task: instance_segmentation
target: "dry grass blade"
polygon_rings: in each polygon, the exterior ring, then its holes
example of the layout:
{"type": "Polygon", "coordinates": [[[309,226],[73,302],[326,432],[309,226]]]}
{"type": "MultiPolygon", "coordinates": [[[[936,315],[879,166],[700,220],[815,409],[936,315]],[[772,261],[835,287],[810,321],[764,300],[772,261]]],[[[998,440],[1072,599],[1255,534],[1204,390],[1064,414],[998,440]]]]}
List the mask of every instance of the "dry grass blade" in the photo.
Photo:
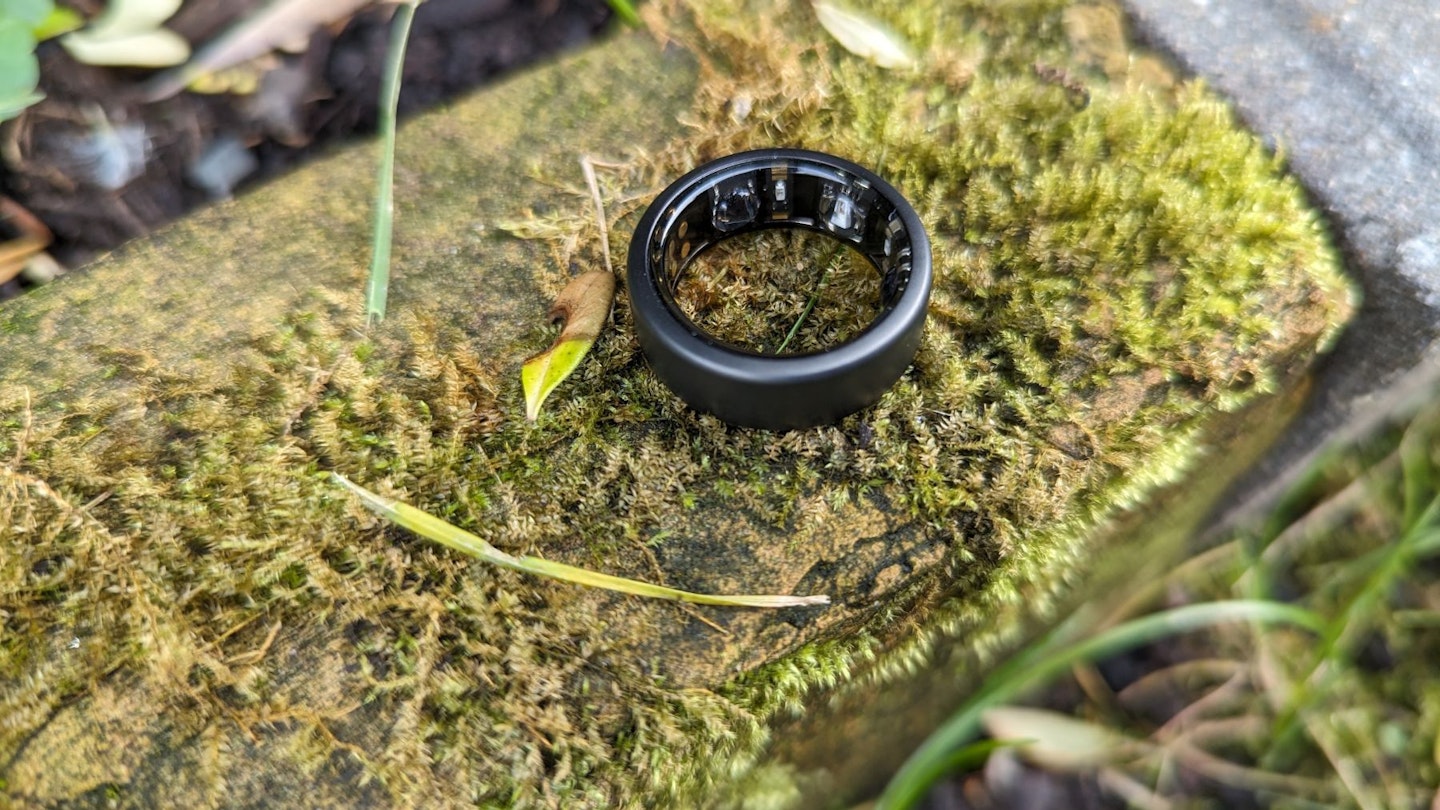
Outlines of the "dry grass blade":
{"type": "Polygon", "coordinates": [[[505,553],[479,537],[409,505],[383,497],[355,484],[340,474],[331,472],[331,477],[359,498],[366,507],[400,526],[427,538],[495,565],[577,584],[645,597],[718,606],[775,608],[829,604],[829,596],[755,595],[721,595],[694,593],[606,574],[530,556],[518,557],[505,553]]]}
{"type": "Polygon", "coordinates": [[[1098,781],[1102,787],[1124,800],[1128,806],[1145,810],[1172,810],[1174,805],[1148,787],[1115,768],[1106,767],[1099,770],[1097,774],[1098,781]]]}
{"type": "Polygon", "coordinates": [[[600,234],[602,253],[607,271],[614,273],[610,257],[610,247],[608,237],[608,226],[595,172],[595,161],[587,155],[581,158],[582,171],[584,175],[595,207],[596,221],[600,234]]]}
{"type": "Polygon", "coordinates": [[[1332,802],[1337,798],[1332,784],[1324,780],[1273,772],[1237,764],[1182,741],[1165,747],[1180,765],[1206,777],[1225,784],[1249,789],[1303,797],[1314,801],[1332,802]]]}
{"type": "Polygon", "coordinates": [[[33,258],[51,244],[53,236],[48,227],[23,206],[7,197],[0,196],[0,222],[6,222],[19,233],[15,238],[0,243],[0,284],[20,273],[33,258]]]}

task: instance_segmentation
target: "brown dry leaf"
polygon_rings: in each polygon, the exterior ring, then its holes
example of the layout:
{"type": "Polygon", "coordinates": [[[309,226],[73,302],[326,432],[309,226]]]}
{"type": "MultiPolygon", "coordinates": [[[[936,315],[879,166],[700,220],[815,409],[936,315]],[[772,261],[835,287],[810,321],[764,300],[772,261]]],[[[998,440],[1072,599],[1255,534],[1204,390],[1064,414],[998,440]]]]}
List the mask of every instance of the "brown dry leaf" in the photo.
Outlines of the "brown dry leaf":
{"type": "Polygon", "coordinates": [[[560,293],[548,315],[552,321],[563,320],[565,324],[560,334],[550,348],[526,360],[521,373],[526,399],[527,421],[536,421],[541,405],[553,390],[577,368],[597,338],[610,309],[615,287],[614,275],[608,271],[592,271],[575,278],[560,293]]]}
{"type": "Polygon", "coordinates": [[[22,271],[28,263],[50,245],[53,237],[48,227],[25,208],[7,197],[0,197],[0,223],[6,223],[15,235],[7,240],[0,233],[0,283],[4,283],[22,271]]]}

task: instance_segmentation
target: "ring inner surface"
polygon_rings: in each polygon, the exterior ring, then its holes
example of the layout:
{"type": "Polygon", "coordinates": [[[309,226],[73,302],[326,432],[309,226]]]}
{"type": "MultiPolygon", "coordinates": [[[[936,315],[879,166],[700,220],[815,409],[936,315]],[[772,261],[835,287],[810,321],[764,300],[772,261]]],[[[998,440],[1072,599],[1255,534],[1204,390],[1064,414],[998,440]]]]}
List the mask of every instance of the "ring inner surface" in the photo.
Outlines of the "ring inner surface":
{"type": "Polygon", "coordinates": [[[825,234],[860,252],[881,275],[879,320],[898,302],[910,279],[912,247],[909,231],[894,204],[874,188],[869,181],[832,166],[800,160],[780,158],[736,166],[705,178],[681,193],[663,212],[650,242],[650,262],[663,298],[674,312],[707,338],[716,339],[694,326],[679,308],[674,298],[680,281],[694,258],[713,245],[736,235],[774,228],[799,228],[825,234]]]}

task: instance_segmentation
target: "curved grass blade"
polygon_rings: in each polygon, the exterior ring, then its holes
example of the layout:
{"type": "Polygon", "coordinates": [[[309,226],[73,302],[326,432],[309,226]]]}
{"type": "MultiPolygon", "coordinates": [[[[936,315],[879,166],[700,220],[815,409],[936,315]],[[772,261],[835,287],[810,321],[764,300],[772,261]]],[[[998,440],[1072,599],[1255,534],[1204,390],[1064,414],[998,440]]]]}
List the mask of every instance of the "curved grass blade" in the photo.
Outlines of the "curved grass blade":
{"type": "Polygon", "coordinates": [[[359,498],[366,507],[400,526],[427,538],[495,565],[577,584],[645,597],[719,606],[774,608],[829,604],[829,596],[749,595],[718,595],[694,593],[601,573],[529,556],[518,557],[503,552],[481,538],[409,505],[380,496],[350,481],[338,473],[330,472],[331,477],[359,498]]]}

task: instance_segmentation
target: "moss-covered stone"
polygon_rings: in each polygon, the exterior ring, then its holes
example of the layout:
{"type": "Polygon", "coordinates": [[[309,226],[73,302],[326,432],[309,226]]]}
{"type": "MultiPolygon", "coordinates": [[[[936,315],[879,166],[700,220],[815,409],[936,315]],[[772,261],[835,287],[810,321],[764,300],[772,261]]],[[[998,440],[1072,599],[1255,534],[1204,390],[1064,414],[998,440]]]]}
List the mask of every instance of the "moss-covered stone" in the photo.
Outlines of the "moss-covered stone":
{"type": "Polygon", "coordinates": [[[874,780],[819,744],[898,706],[915,684],[962,684],[1015,640],[1052,619],[1093,575],[1106,540],[1132,560],[1146,555],[1144,539],[1117,544],[1114,524],[1236,445],[1207,445],[1228,416],[1289,387],[1348,312],[1348,288],[1299,188],[1203,87],[1173,83],[1153,59],[1127,51],[1113,7],[1044,2],[883,3],[873,7],[924,54],[915,72],[885,72],[839,49],[814,23],[806,4],[651,5],[654,39],[632,34],[407,125],[398,151],[396,261],[389,321],[366,332],[358,303],[367,251],[370,150],[352,149],[133,245],[75,278],[0,309],[0,528],[13,552],[0,559],[0,775],[11,803],[145,806],[233,804],[596,806],[846,795],[874,780]],[[578,161],[584,153],[623,162],[600,174],[614,235],[623,235],[646,198],[696,161],[748,146],[818,147],[876,167],[916,202],[936,245],[937,288],[925,342],[911,372],[875,407],[831,427],[778,435],[732,428],[686,410],[652,377],[636,347],[622,294],[612,328],[534,426],[523,421],[518,364],[547,342],[542,313],[575,268],[603,260],[578,161]],[[465,526],[498,546],[696,590],[830,593],[832,608],[759,612],[677,607],[541,581],[482,565],[375,522],[317,473],[331,469],[465,526]],[[860,691],[873,694],[816,728],[784,718],[860,691]]]}

